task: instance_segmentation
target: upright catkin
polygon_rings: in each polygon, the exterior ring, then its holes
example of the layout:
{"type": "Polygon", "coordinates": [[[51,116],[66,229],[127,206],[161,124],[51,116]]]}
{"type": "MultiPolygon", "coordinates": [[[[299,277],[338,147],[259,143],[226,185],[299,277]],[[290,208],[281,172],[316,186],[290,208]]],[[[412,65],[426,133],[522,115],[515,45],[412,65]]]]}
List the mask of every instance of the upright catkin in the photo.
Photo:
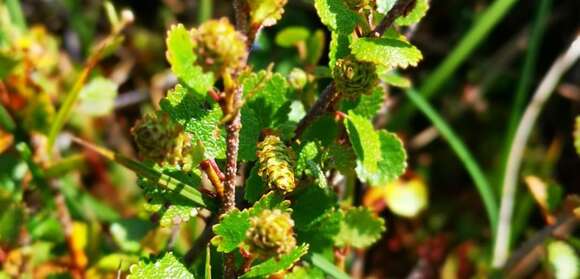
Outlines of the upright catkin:
{"type": "Polygon", "coordinates": [[[295,189],[296,183],[294,173],[295,160],[292,152],[281,140],[278,136],[268,134],[262,142],[258,143],[257,149],[258,165],[259,163],[258,175],[262,177],[270,188],[277,190],[285,194],[291,192],[295,189]]]}

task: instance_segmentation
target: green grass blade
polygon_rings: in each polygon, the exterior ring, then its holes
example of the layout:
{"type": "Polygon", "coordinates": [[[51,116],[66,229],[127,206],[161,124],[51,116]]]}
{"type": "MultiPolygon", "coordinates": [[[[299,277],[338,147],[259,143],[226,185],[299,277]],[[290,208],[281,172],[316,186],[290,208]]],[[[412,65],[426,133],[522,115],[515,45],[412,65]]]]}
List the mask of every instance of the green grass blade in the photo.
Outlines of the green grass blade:
{"type": "MultiPolygon", "coordinates": [[[[438,67],[427,78],[422,84],[418,91],[424,98],[429,99],[433,97],[447,80],[449,80],[458,68],[473,52],[476,48],[488,35],[492,29],[506,14],[517,0],[497,0],[483,12],[478,20],[452,51],[438,67]]],[[[396,126],[400,125],[411,117],[417,108],[411,104],[406,104],[395,114],[391,123],[396,126]]]]}
{"type": "Polygon", "coordinates": [[[2,104],[0,102],[0,124],[5,130],[9,132],[13,132],[15,130],[16,126],[14,121],[8,112],[2,104]]]}
{"type": "Polygon", "coordinates": [[[22,31],[26,30],[27,29],[26,22],[23,15],[20,3],[21,0],[6,0],[5,4],[7,8],[10,15],[11,21],[22,31]]]}
{"type": "Polygon", "coordinates": [[[482,170],[472,155],[463,142],[455,133],[447,123],[426,100],[425,98],[413,89],[409,89],[406,94],[412,102],[412,103],[418,107],[433,124],[444,138],[445,138],[453,150],[462,162],[472,179],[483,201],[484,205],[492,230],[495,231],[497,225],[498,211],[497,201],[496,200],[493,192],[482,170]]]}
{"type": "Polygon", "coordinates": [[[338,279],[350,279],[350,276],[342,271],[336,266],[332,263],[328,261],[325,257],[317,253],[313,253],[310,257],[310,261],[313,265],[317,267],[333,278],[338,279]]]}
{"type": "Polygon", "coordinates": [[[216,200],[203,195],[194,185],[190,185],[182,181],[168,175],[159,172],[141,163],[102,147],[97,146],[75,137],[73,140],[84,147],[93,151],[108,159],[113,161],[131,170],[137,174],[146,178],[160,186],[169,190],[175,192],[194,203],[197,206],[206,208],[212,211],[216,211],[218,207],[216,200]]]}

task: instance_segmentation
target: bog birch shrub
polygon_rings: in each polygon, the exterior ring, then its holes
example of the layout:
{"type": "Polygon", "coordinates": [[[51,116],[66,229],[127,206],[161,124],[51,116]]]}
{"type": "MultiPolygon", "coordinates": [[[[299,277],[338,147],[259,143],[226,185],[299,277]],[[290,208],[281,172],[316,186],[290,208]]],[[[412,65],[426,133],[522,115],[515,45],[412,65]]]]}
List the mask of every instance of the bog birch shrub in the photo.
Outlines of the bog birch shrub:
{"type": "Polygon", "coordinates": [[[177,23],[166,32],[166,57],[178,82],[160,102],[160,110],[139,120],[131,130],[141,157],[154,175],[140,176],[140,183],[154,210],[171,225],[188,220],[192,212],[203,212],[217,220],[210,232],[212,236],[201,269],[188,269],[181,258],[169,252],[141,261],[130,268],[130,278],[165,278],[224,277],[224,258],[233,255],[235,274],[241,278],[266,278],[274,276],[293,278],[323,278],[328,275],[340,276],[342,271],[335,264],[335,251],[350,248],[364,249],[376,242],[386,230],[385,221],[368,208],[352,204],[354,183],[360,183],[365,187],[383,186],[396,180],[406,170],[406,154],[400,138],[388,131],[375,129],[372,121],[382,105],[388,86],[401,86],[400,69],[416,66],[423,56],[400,32],[403,27],[417,23],[425,13],[426,5],[411,5],[403,12],[388,14],[397,7],[394,1],[366,0],[315,0],[314,5],[322,23],[329,29],[328,65],[320,64],[327,41],[322,30],[311,34],[292,27],[282,30],[275,39],[278,44],[287,47],[302,46],[301,61],[303,67],[292,70],[288,76],[272,71],[273,67],[258,71],[247,63],[256,30],[275,24],[283,16],[285,1],[270,0],[265,1],[249,1],[248,26],[239,28],[226,18],[213,19],[192,28],[177,23]],[[237,158],[239,183],[235,210],[224,211],[221,205],[224,198],[220,169],[225,169],[227,148],[225,123],[230,123],[238,112],[242,115],[237,158]],[[200,165],[208,162],[218,175],[212,180],[200,165]],[[235,90],[241,90],[241,101],[232,101],[235,90]],[[330,177],[344,177],[348,183],[337,183],[330,177]],[[315,107],[322,105],[325,109],[320,113],[314,113],[315,107]],[[182,186],[169,187],[167,181],[175,181],[182,186]],[[376,27],[385,22],[385,31],[376,27]],[[325,101],[324,93],[334,96],[325,101]]]}

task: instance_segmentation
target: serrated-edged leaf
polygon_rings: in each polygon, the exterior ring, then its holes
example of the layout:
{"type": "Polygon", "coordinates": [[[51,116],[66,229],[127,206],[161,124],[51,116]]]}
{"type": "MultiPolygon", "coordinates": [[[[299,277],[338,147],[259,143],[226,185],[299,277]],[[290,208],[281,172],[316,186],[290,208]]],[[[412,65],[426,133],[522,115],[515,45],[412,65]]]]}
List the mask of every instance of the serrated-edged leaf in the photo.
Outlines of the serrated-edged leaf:
{"type": "Polygon", "coordinates": [[[250,11],[251,24],[255,26],[272,26],[281,18],[284,11],[284,6],[288,0],[248,0],[250,11]]]}
{"type": "Polygon", "coordinates": [[[378,166],[379,172],[377,177],[372,179],[372,185],[383,185],[396,179],[406,171],[407,163],[406,161],[407,157],[402,141],[394,133],[390,133],[384,130],[378,131],[381,148],[381,155],[382,159],[378,162],[378,166]]]}
{"type": "Polygon", "coordinates": [[[260,126],[259,121],[254,110],[246,106],[244,106],[241,111],[241,120],[242,126],[240,132],[239,151],[238,156],[239,160],[247,161],[251,161],[256,160],[256,146],[259,139],[260,133],[260,126]]]}
{"type": "Polygon", "coordinates": [[[193,50],[194,47],[190,32],[181,24],[171,26],[168,32],[166,41],[167,47],[166,57],[171,66],[172,72],[176,75],[182,84],[194,92],[199,95],[204,96],[209,89],[213,86],[214,80],[212,73],[204,73],[201,67],[195,65],[196,57],[193,50]]]}
{"type": "Polygon", "coordinates": [[[349,55],[350,53],[351,36],[349,34],[345,34],[333,32],[331,34],[331,39],[329,49],[329,68],[332,70],[338,59],[343,58],[349,55]]]}
{"type": "Polygon", "coordinates": [[[129,279],[163,279],[168,278],[185,279],[194,278],[193,274],[170,252],[168,252],[160,259],[151,261],[151,260],[140,261],[139,263],[135,264],[130,267],[130,274],[126,277],[129,279]]]}
{"type": "Polygon", "coordinates": [[[153,226],[150,222],[143,220],[134,218],[132,219],[127,219],[119,220],[111,224],[109,230],[112,236],[113,241],[124,251],[129,252],[135,253],[141,249],[141,241],[152,228],[153,230],[153,226]]]}
{"type": "Polygon", "coordinates": [[[405,40],[393,37],[384,37],[380,38],[361,38],[354,40],[351,44],[351,50],[357,59],[389,67],[395,67],[406,68],[410,65],[415,67],[422,58],[422,54],[417,48],[405,40]]]}
{"type": "Polygon", "coordinates": [[[271,210],[275,209],[279,209],[284,212],[288,212],[290,207],[290,202],[284,199],[282,195],[274,191],[272,191],[261,197],[261,199],[254,204],[248,211],[250,217],[257,216],[264,210],[268,209],[271,210]]]}
{"type": "Polygon", "coordinates": [[[312,161],[316,159],[316,158],[319,154],[318,145],[314,142],[308,142],[301,148],[299,153],[298,154],[298,158],[296,162],[295,173],[297,176],[301,176],[308,167],[308,161],[312,161]]]}
{"type": "Polygon", "coordinates": [[[413,9],[405,16],[397,18],[395,22],[395,25],[402,26],[409,26],[419,22],[426,14],[429,8],[429,0],[417,0],[415,5],[413,9]]]}
{"type": "Polygon", "coordinates": [[[77,111],[91,116],[103,116],[109,114],[114,107],[115,99],[117,96],[117,85],[111,80],[102,77],[98,77],[91,80],[88,84],[84,86],[79,95],[79,103],[77,107],[77,111]]]}
{"type": "Polygon", "coordinates": [[[266,192],[267,187],[263,180],[258,174],[259,165],[255,164],[252,168],[244,186],[244,197],[248,202],[253,203],[259,200],[262,195],[266,192]]]}
{"type": "Polygon", "coordinates": [[[300,242],[309,243],[310,247],[310,251],[323,253],[329,255],[333,254],[333,248],[335,247],[334,238],[339,232],[342,218],[342,214],[337,210],[331,209],[312,221],[305,230],[296,230],[297,238],[300,242]]]}
{"type": "Polygon", "coordinates": [[[242,82],[244,91],[244,97],[246,100],[246,105],[253,109],[261,123],[261,127],[272,127],[276,114],[281,107],[283,107],[288,100],[289,86],[284,76],[278,73],[273,74],[264,70],[257,73],[253,73],[245,77],[242,82]]]}
{"type": "Polygon", "coordinates": [[[216,158],[220,159],[225,158],[225,131],[222,130],[219,124],[222,117],[222,112],[220,107],[216,104],[209,103],[203,98],[189,91],[181,85],[178,85],[168,93],[167,97],[161,100],[160,105],[163,111],[167,112],[173,120],[179,123],[184,127],[185,131],[192,135],[192,141],[203,145],[205,152],[205,157],[209,159],[216,158]]]}
{"type": "Polygon", "coordinates": [[[560,279],[577,278],[580,276],[580,259],[577,254],[571,246],[567,243],[563,241],[550,241],[547,246],[547,256],[554,278],[560,279]]]}
{"type": "Polygon", "coordinates": [[[225,214],[224,214],[219,223],[213,227],[213,230],[216,235],[212,238],[211,243],[217,247],[217,251],[229,253],[235,249],[245,240],[247,231],[250,227],[250,216],[248,211],[240,211],[235,209],[225,214]]]}
{"type": "Polygon", "coordinates": [[[385,95],[381,87],[377,87],[373,89],[370,95],[363,95],[359,98],[355,100],[344,100],[342,104],[342,111],[351,111],[358,115],[371,119],[376,115],[384,103],[385,95]]]}
{"type": "Polygon", "coordinates": [[[263,278],[276,273],[290,268],[304,255],[308,252],[308,244],[302,244],[286,254],[282,255],[278,258],[274,257],[250,268],[250,270],[238,278],[263,278]]]}
{"type": "Polygon", "coordinates": [[[337,199],[336,195],[331,191],[317,187],[310,187],[297,194],[296,198],[292,206],[293,211],[292,216],[297,230],[309,230],[317,221],[326,217],[322,216],[328,211],[331,210],[335,207],[337,199]]]}
{"type": "Polygon", "coordinates": [[[291,26],[284,29],[277,33],[275,39],[276,44],[283,47],[294,47],[297,43],[305,41],[310,35],[309,30],[301,26],[291,26]]]}
{"type": "Polygon", "coordinates": [[[356,157],[353,150],[349,145],[343,144],[334,143],[329,146],[324,155],[324,161],[328,168],[333,168],[345,174],[351,172],[355,169],[356,165],[356,157]]]}
{"type": "Polygon", "coordinates": [[[169,227],[180,224],[184,223],[190,220],[191,217],[197,216],[198,212],[197,208],[187,205],[169,205],[166,209],[161,212],[159,222],[162,227],[169,227]]]}
{"type": "Polygon", "coordinates": [[[377,216],[366,208],[364,207],[355,207],[344,212],[344,217],[341,223],[341,228],[339,234],[335,237],[336,245],[341,246],[350,246],[356,248],[364,248],[370,246],[380,238],[385,229],[384,220],[377,216]]]}
{"type": "Polygon", "coordinates": [[[348,135],[354,151],[357,158],[356,162],[357,166],[355,170],[360,179],[364,181],[369,181],[373,174],[377,174],[379,170],[378,167],[378,163],[381,159],[381,142],[378,134],[369,120],[352,112],[348,112],[348,116],[345,120],[345,124],[348,135]]]}
{"type": "Polygon", "coordinates": [[[344,1],[340,0],[315,0],[314,4],[322,23],[328,27],[331,30],[336,32],[348,34],[352,32],[357,23],[358,19],[358,15],[354,11],[350,10],[344,1]]]}

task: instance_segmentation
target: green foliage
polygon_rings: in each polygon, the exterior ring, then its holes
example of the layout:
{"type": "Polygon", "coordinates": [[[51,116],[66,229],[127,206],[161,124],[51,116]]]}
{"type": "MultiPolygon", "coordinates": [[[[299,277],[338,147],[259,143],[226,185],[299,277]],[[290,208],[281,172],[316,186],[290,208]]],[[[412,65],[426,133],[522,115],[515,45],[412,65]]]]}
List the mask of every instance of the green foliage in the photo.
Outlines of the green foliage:
{"type": "Polygon", "coordinates": [[[194,52],[194,45],[191,39],[191,34],[183,25],[179,24],[171,27],[168,32],[166,41],[167,47],[167,51],[166,55],[168,61],[171,65],[172,72],[179,78],[181,84],[199,96],[204,96],[211,87],[214,81],[212,75],[208,73],[203,73],[201,67],[195,65],[196,59],[194,52]]]}
{"type": "Polygon", "coordinates": [[[547,256],[548,262],[551,266],[554,278],[560,279],[569,278],[577,278],[580,274],[580,259],[577,254],[574,250],[570,245],[563,241],[550,241],[547,245],[547,256]]]}
{"type": "Polygon", "coordinates": [[[362,207],[348,209],[344,214],[340,227],[340,232],[335,236],[336,245],[341,246],[348,246],[356,248],[365,248],[371,245],[379,239],[385,230],[384,222],[381,218],[376,216],[366,208],[362,207]]]}
{"type": "Polygon", "coordinates": [[[372,119],[378,112],[383,105],[385,97],[382,87],[375,87],[372,91],[370,95],[362,95],[360,98],[352,100],[343,100],[342,105],[342,111],[351,111],[355,114],[367,118],[372,119]]]}
{"type": "Polygon", "coordinates": [[[294,27],[288,27],[277,33],[275,39],[275,43],[283,47],[290,47],[294,46],[298,43],[303,42],[310,37],[310,33],[307,28],[301,27],[296,26],[294,27]]]}
{"type": "Polygon", "coordinates": [[[379,38],[361,38],[353,41],[351,45],[352,52],[359,60],[371,62],[390,68],[398,67],[403,69],[408,67],[410,65],[415,67],[422,58],[422,54],[416,47],[412,45],[404,38],[391,36],[379,38]]]}
{"type": "Polygon", "coordinates": [[[276,273],[287,269],[291,267],[295,263],[303,256],[307,253],[308,249],[308,244],[304,244],[295,248],[291,251],[286,254],[278,256],[280,258],[273,257],[266,261],[252,267],[247,273],[243,274],[240,278],[263,278],[276,273]]]}
{"type": "Polygon", "coordinates": [[[417,23],[426,15],[429,8],[429,1],[427,0],[417,0],[415,5],[413,9],[405,16],[396,19],[395,24],[399,26],[409,26],[417,23]]]}
{"type": "Polygon", "coordinates": [[[180,261],[170,252],[167,252],[162,258],[155,260],[143,260],[136,264],[130,267],[130,274],[126,277],[129,279],[162,279],[166,278],[193,279],[194,277],[180,261]]]}
{"type": "Polygon", "coordinates": [[[353,11],[349,9],[345,2],[341,0],[315,0],[314,4],[316,8],[318,14],[323,24],[324,24],[332,31],[344,34],[348,34],[352,32],[355,27],[357,22],[359,19],[358,15],[353,11]]]}
{"type": "Polygon", "coordinates": [[[244,90],[244,97],[246,100],[246,106],[254,110],[258,119],[260,120],[260,128],[276,128],[276,115],[289,99],[289,85],[283,75],[263,70],[257,73],[253,73],[243,78],[242,83],[244,90]]]}
{"type": "Polygon", "coordinates": [[[103,116],[109,114],[114,108],[115,99],[117,96],[117,85],[113,82],[107,79],[100,77],[98,77],[91,80],[81,91],[79,97],[79,103],[77,108],[77,112],[92,116],[103,116]]]}
{"type": "Polygon", "coordinates": [[[283,7],[286,4],[287,0],[249,0],[248,3],[250,8],[250,12],[251,24],[257,26],[263,25],[264,26],[272,26],[281,18],[284,11],[283,7]]]}
{"type": "Polygon", "coordinates": [[[235,210],[226,214],[221,218],[220,223],[214,226],[213,230],[216,235],[211,241],[217,248],[218,252],[230,252],[237,248],[246,238],[246,232],[250,227],[250,215],[248,211],[240,211],[236,209],[235,210]]]}

